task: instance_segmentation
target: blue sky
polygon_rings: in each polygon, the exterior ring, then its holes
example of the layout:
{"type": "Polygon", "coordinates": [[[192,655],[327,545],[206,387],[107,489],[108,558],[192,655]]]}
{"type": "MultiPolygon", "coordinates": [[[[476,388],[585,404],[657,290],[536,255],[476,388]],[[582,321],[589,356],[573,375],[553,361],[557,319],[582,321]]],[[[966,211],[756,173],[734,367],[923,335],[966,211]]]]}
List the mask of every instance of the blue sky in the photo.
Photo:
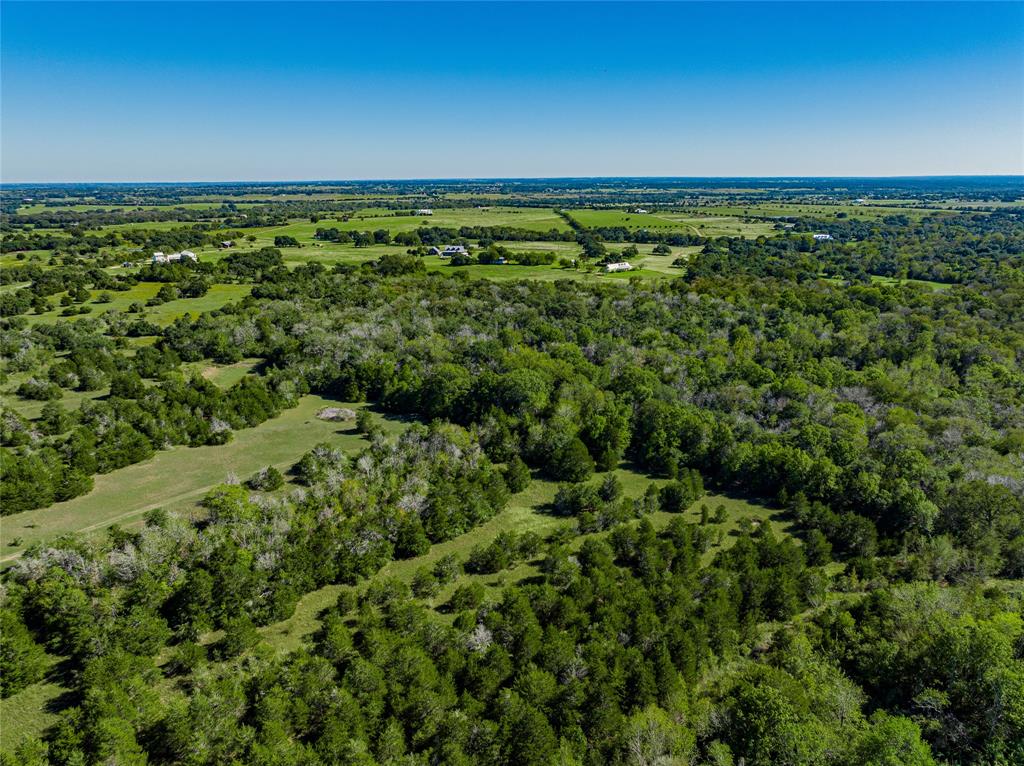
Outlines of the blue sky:
{"type": "Polygon", "coordinates": [[[1024,3],[526,3],[111,3],[5,2],[0,27],[0,170],[4,181],[255,180],[639,175],[682,176],[1024,174],[1024,3]]]}

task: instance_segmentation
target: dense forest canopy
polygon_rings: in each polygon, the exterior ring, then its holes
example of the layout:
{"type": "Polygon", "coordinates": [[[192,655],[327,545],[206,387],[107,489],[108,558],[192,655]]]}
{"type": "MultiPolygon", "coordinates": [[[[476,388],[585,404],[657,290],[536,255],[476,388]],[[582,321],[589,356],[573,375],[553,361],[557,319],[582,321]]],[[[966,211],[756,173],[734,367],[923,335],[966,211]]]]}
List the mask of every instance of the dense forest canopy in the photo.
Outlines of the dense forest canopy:
{"type": "Polygon", "coordinates": [[[1024,213],[997,203],[1021,198],[1019,179],[777,180],[593,179],[355,184],[4,188],[1,352],[0,507],[7,520],[91,493],[98,479],[173,449],[226,448],[238,434],[276,421],[310,395],[334,401],[362,438],[358,451],[320,442],[295,460],[213,486],[188,516],[152,508],[133,525],[39,541],[9,556],[0,611],[0,692],[12,702],[58,680],[66,692],[51,726],[4,746],[4,764],[222,764],[1010,764],[1024,761],[1024,213]],[[756,209],[731,218],[742,234],[724,235],[677,211],[712,194],[756,209]],[[267,644],[268,631],[295,618],[305,597],[332,594],[303,638],[283,651],[267,644]],[[505,524],[540,486],[554,485],[538,526],[505,524]],[[661,267],[611,280],[601,265],[627,259],[661,267]],[[199,371],[244,364],[244,376],[220,386],[199,371]],[[765,509],[765,517],[735,517],[713,495],[765,509]],[[582,224],[581,208],[615,212],[599,225],[582,224]],[[201,256],[161,263],[148,255],[193,249],[201,256]],[[221,290],[234,297],[190,313],[221,290]],[[431,247],[462,248],[443,264],[431,247]],[[211,208],[174,207],[202,197],[211,208]],[[624,470],[644,481],[623,486],[624,470]]]}

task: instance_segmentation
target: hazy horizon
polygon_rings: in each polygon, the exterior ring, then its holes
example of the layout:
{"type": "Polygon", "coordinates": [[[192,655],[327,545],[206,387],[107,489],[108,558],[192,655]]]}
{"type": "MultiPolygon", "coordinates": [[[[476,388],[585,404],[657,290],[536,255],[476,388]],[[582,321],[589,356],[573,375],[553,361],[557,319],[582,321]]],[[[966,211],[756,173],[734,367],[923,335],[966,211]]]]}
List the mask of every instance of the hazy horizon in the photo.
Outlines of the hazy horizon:
{"type": "Polygon", "coordinates": [[[66,181],[3,181],[3,185],[11,187],[45,186],[138,185],[225,185],[229,184],[252,185],[278,185],[404,183],[424,183],[428,182],[449,183],[540,181],[618,181],[629,180],[652,181],[823,181],[832,180],[871,181],[900,181],[956,179],[1001,179],[1024,183],[1024,174],[996,174],[887,175],[883,176],[857,175],[795,175],[791,174],[764,176],[681,176],[625,175],[534,176],[389,177],[371,178],[315,178],[249,179],[227,178],[203,180],[185,179],[152,180],[66,181]]]}

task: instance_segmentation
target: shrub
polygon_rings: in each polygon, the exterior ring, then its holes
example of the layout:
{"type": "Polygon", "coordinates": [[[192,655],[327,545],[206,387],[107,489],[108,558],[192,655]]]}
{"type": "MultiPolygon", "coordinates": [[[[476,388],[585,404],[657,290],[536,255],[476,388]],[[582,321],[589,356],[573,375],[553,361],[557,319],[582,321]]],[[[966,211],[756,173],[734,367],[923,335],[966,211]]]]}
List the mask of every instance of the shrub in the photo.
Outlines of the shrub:
{"type": "Polygon", "coordinates": [[[272,466],[266,466],[255,473],[247,480],[247,485],[250,489],[267,492],[276,490],[283,486],[284,478],[280,471],[272,466]]]}
{"type": "Polygon", "coordinates": [[[453,612],[458,612],[477,608],[482,602],[486,592],[485,587],[481,584],[477,582],[472,582],[456,588],[449,601],[449,606],[453,612]]]}

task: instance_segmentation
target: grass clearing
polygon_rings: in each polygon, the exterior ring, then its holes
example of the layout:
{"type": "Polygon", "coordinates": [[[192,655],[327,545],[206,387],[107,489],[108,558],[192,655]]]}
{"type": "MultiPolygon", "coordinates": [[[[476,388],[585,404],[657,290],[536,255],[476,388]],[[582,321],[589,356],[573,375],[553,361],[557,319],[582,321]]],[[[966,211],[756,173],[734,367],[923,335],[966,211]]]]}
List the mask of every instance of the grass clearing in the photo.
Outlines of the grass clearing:
{"type": "Polygon", "coordinates": [[[433,215],[425,216],[410,215],[405,211],[389,211],[371,208],[349,213],[325,216],[315,223],[307,220],[294,221],[278,226],[245,230],[245,235],[254,234],[258,237],[272,239],[276,236],[292,236],[298,239],[312,239],[317,229],[336,228],[343,231],[372,231],[384,229],[393,235],[403,232],[413,231],[421,227],[433,227],[448,228],[502,226],[541,232],[552,230],[569,231],[570,227],[565,220],[550,208],[512,207],[489,206],[482,208],[433,208],[433,215]]]}
{"type": "Polygon", "coordinates": [[[187,363],[183,365],[183,371],[186,376],[197,374],[214,383],[223,390],[229,388],[255,369],[262,360],[257,358],[253,358],[226,365],[208,362],[198,363],[187,363]]]}
{"type": "Polygon", "coordinates": [[[632,231],[644,230],[652,232],[666,234],[675,232],[693,234],[708,237],[726,236],[752,238],[777,235],[772,223],[744,220],[738,217],[718,218],[701,216],[694,213],[629,213],[619,210],[574,209],[565,211],[576,221],[587,228],[607,228],[620,227],[632,231]]]}
{"type": "MultiPolygon", "coordinates": [[[[233,440],[226,445],[194,447],[180,446],[158,452],[149,460],[95,477],[95,488],[88,494],[61,503],[0,518],[0,562],[8,563],[18,557],[28,546],[69,533],[97,533],[116,523],[125,526],[139,523],[146,512],[155,508],[192,515],[198,511],[197,502],[212,488],[232,474],[243,480],[267,464],[286,470],[316,443],[325,442],[349,451],[363,448],[368,443],[355,430],[354,422],[336,423],[315,418],[316,411],[325,406],[343,406],[358,410],[368,406],[364,403],[343,403],[310,394],[302,398],[297,406],[256,427],[235,432],[233,440]]],[[[399,420],[379,418],[387,432],[396,433],[405,428],[399,420]]]]}
{"type": "Polygon", "coordinates": [[[156,306],[145,306],[148,300],[156,295],[163,283],[140,282],[126,291],[112,291],[90,290],[90,302],[83,304],[90,309],[89,314],[80,314],[68,317],[60,315],[64,307],[58,306],[63,293],[50,298],[51,310],[41,314],[25,314],[29,324],[46,323],[51,324],[61,321],[72,321],[86,317],[99,317],[110,310],[119,314],[126,313],[132,303],[143,303],[143,312],[137,315],[157,325],[166,326],[178,318],[190,314],[194,316],[223,307],[227,303],[243,298],[251,292],[252,286],[247,284],[213,284],[205,295],[194,298],[181,298],[156,306]],[[103,293],[107,293],[111,299],[109,303],[97,303],[96,299],[103,293]]]}
{"type": "MultiPolygon", "coordinates": [[[[533,532],[545,536],[561,525],[575,527],[574,519],[555,515],[550,511],[559,483],[536,477],[527,489],[511,498],[507,508],[482,525],[452,540],[434,545],[422,556],[388,562],[371,580],[394,577],[410,585],[418,569],[431,566],[440,558],[454,553],[464,563],[473,547],[489,544],[502,531],[533,532]]],[[[702,562],[708,565],[717,553],[735,544],[742,518],[748,518],[758,524],[768,523],[777,535],[788,533],[790,525],[781,511],[741,498],[712,493],[697,501],[683,515],[657,512],[649,517],[656,528],[661,530],[677,515],[693,523],[699,523],[702,505],[707,505],[712,515],[719,504],[726,508],[726,522],[710,527],[721,530],[721,540],[713,543],[703,555],[702,562]]],[[[280,654],[297,648],[320,627],[322,612],[332,607],[343,589],[365,589],[368,581],[355,586],[329,585],[301,597],[293,615],[286,620],[259,629],[263,639],[280,654]]],[[[457,587],[470,581],[482,582],[494,598],[506,586],[522,582],[539,575],[540,558],[493,574],[464,574],[439,590],[437,594],[423,602],[435,609],[445,604],[457,587]]],[[[641,497],[651,483],[661,486],[669,480],[651,477],[622,465],[615,472],[622,484],[625,497],[641,497]]],[[[571,544],[576,549],[588,538],[608,534],[600,532],[575,537],[571,544]]]]}
{"type": "Polygon", "coordinates": [[[942,215],[956,215],[956,212],[938,207],[914,206],[902,206],[890,204],[825,204],[809,202],[787,203],[771,202],[755,203],[739,205],[733,204],[707,206],[699,208],[699,212],[708,215],[718,216],[795,217],[835,218],[840,214],[853,219],[872,220],[897,215],[904,215],[916,220],[927,216],[942,215]]]}
{"type": "Polygon", "coordinates": [[[0,700],[0,752],[10,751],[26,738],[40,736],[58,721],[60,711],[71,704],[71,694],[62,682],[59,666],[61,659],[48,654],[51,663],[44,680],[32,685],[5,699],[0,700]]]}

